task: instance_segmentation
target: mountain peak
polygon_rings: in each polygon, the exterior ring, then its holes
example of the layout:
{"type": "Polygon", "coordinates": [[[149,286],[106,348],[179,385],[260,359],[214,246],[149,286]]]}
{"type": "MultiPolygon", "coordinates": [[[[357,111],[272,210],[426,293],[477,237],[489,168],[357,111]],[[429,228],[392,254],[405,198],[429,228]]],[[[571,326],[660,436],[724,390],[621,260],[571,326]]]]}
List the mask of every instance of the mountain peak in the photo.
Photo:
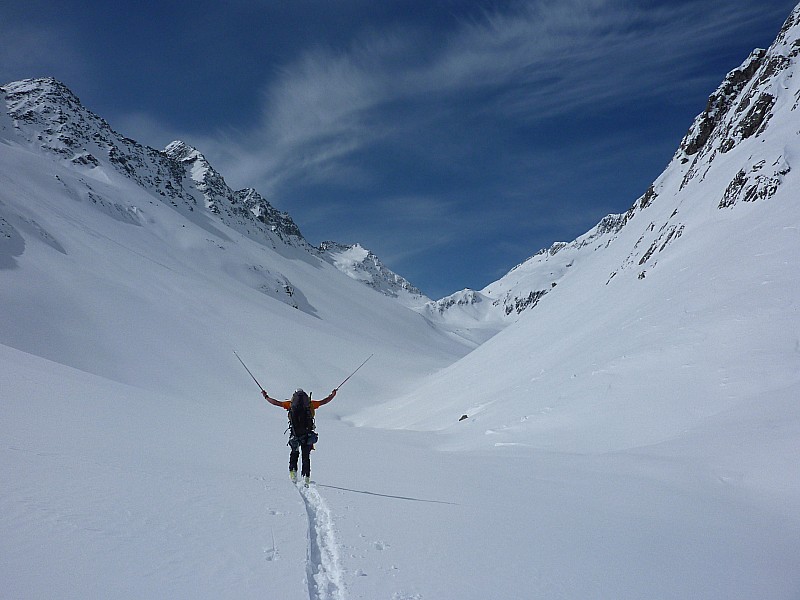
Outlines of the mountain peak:
{"type": "Polygon", "coordinates": [[[38,101],[45,99],[52,101],[65,101],[72,104],[80,105],[80,100],[65,84],[53,77],[32,78],[6,83],[2,87],[8,95],[14,97],[18,100],[29,99],[34,99],[38,101]]]}
{"type": "MultiPolygon", "coordinates": [[[[675,158],[684,164],[707,156],[709,164],[719,153],[726,153],[748,138],[760,136],[768,125],[773,115],[777,98],[783,88],[778,81],[782,73],[788,73],[800,51],[800,5],[798,5],[787,19],[773,44],[767,50],[755,49],[740,66],[729,73],[716,91],[710,96],[705,110],[698,116],[681,143],[675,158]]],[[[698,170],[694,164],[690,172],[692,176],[698,170]]]]}
{"type": "Polygon", "coordinates": [[[2,86],[9,116],[15,121],[15,128],[26,136],[29,142],[39,141],[45,149],[69,158],[80,152],[90,138],[91,133],[99,129],[110,129],[107,123],[86,109],[76,95],[64,84],[52,77],[45,77],[11,82],[2,86]]]}
{"type": "Polygon", "coordinates": [[[274,233],[286,243],[306,243],[300,229],[287,212],[277,210],[258,192],[253,188],[245,188],[234,193],[235,199],[239,202],[259,221],[264,224],[274,233]]]}
{"type": "Polygon", "coordinates": [[[214,196],[229,195],[230,191],[223,178],[210,164],[203,154],[192,146],[180,140],[176,140],[170,143],[165,149],[165,154],[173,160],[184,165],[191,179],[197,184],[197,188],[203,193],[206,198],[208,208],[214,212],[219,212],[214,201],[214,196]]]}
{"type": "Polygon", "coordinates": [[[790,56],[796,56],[800,51],[800,3],[794,9],[785,22],[770,50],[772,52],[786,54],[790,56]]]}
{"type": "Polygon", "coordinates": [[[194,147],[180,140],[175,140],[166,146],[165,151],[166,154],[175,160],[181,161],[190,160],[206,160],[204,156],[194,147]]]}
{"type": "Polygon", "coordinates": [[[527,309],[563,293],[564,285],[586,264],[594,264],[604,255],[617,263],[600,285],[619,282],[618,275],[626,271],[642,282],[665,255],[683,244],[701,227],[724,227],[725,217],[718,217],[721,210],[733,210],[736,205],[760,202],[779,196],[792,173],[792,148],[797,146],[796,112],[800,111],[800,86],[795,78],[800,47],[800,8],[799,4],[786,21],[775,41],[768,49],[754,49],[740,66],[730,71],[691,126],[667,168],[625,214],[607,216],[593,229],[569,243],[558,243],[536,254],[481,291],[514,318],[520,308],[527,309]]]}
{"type": "Polygon", "coordinates": [[[361,282],[387,296],[400,299],[410,307],[419,307],[430,301],[421,291],[404,278],[387,268],[374,253],[358,244],[348,245],[326,240],[318,247],[325,259],[351,278],[361,282]]]}
{"type": "MultiPolygon", "coordinates": [[[[705,109],[695,120],[680,145],[679,152],[688,157],[696,155],[706,144],[719,124],[728,112],[731,106],[744,88],[751,80],[763,63],[766,55],[766,50],[756,48],[739,67],[729,72],[723,82],[709,98],[705,109]]],[[[685,163],[689,158],[683,158],[685,163]]]]}

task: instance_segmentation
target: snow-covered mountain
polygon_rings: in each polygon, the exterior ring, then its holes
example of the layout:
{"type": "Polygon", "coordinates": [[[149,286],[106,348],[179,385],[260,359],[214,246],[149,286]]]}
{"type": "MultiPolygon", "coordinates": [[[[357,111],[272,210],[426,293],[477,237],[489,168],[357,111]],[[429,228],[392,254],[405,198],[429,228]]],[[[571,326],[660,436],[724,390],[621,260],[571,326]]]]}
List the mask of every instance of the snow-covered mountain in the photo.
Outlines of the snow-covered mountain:
{"type": "Polygon", "coordinates": [[[321,243],[320,248],[324,257],[341,271],[353,279],[362,282],[366,285],[386,295],[397,299],[403,304],[411,308],[416,308],[430,301],[420,290],[404,278],[387,268],[376,255],[359,244],[349,245],[329,241],[321,243]]]}
{"type": "MultiPolygon", "coordinates": [[[[154,150],[115,132],[107,122],[87,109],[65,85],[51,77],[8,83],[3,88],[10,117],[15,125],[5,125],[9,141],[21,138],[30,146],[40,148],[53,156],[85,169],[88,178],[103,171],[103,167],[110,167],[139,184],[146,191],[159,195],[164,201],[185,214],[200,211],[196,219],[213,229],[213,222],[218,221],[255,240],[276,249],[285,245],[300,248],[335,265],[343,264],[335,258],[342,253],[337,249],[336,256],[325,256],[326,249],[313,247],[303,236],[300,230],[289,215],[276,209],[254,189],[232,190],[200,151],[181,141],[174,141],[163,151],[154,150]]],[[[363,257],[370,263],[360,268],[363,272],[375,269],[376,260],[379,266],[374,279],[356,278],[390,297],[398,297],[394,288],[408,290],[411,296],[422,296],[417,289],[388,269],[371,252],[363,257]]],[[[113,212],[118,212],[118,207],[109,206],[108,201],[96,196],[97,202],[113,212]]],[[[350,261],[344,273],[352,276],[354,264],[350,261]]],[[[326,246],[340,248],[334,242],[326,246]]]]}
{"type": "Polygon", "coordinates": [[[797,599],[800,588],[800,481],[795,464],[800,444],[800,204],[800,104],[800,5],[769,49],[755,52],[713,94],[663,173],[626,213],[610,216],[574,242],[553,244],[481,291],[465,290],[433,303],[358,245],[308,245],[293,222],[252,190],[232,191],[199,151],[177,141],[162,153],[122,137],[54,80],[30,80],[2,86],[8,112],[0,110],[0,585],[4,596],[82,598],[282,598],[392,600],[515,598],[797,599]],[[255,384],[232,354],[235,348],[272,396],[287,397],[297,385],[324,395],[368,356],[375,355],[316,416],[320,435],[309,489],[294,487],[286,476],[285,413],[264,403],[255,384]]]}

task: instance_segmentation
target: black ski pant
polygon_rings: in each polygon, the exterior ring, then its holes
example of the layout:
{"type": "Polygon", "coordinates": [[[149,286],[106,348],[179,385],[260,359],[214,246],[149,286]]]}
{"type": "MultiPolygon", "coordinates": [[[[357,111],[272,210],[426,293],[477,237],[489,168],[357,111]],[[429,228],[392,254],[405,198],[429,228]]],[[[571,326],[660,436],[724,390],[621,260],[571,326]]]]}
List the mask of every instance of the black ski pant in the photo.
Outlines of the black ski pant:
{"type": "Polygon", "coordinates": [[[310,472],[311,468],[310,463],[310,454],[313,446],[306,444],[299,444],[299,448],[292,447],[290,454],[289,465],[289,471],[297,471],[298,467],[298,460],[302,450],[302,470],[301,475],[310,477],[310,472]]]}

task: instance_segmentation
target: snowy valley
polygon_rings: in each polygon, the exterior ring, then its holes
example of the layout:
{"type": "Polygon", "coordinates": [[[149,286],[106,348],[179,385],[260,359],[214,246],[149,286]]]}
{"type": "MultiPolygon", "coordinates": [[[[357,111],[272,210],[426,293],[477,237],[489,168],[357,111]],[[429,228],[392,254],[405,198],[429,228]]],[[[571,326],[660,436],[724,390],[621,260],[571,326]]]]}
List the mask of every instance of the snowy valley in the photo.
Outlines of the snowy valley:
{"type": "Polygon", "coordinates": [[[291,216],[276,209],[254,189],[232,190],[199,150],[177,140],[159,152],[119,134],[54,78],[3,84],[0,129],[0,507],[0,596],[7,598],[274,598],[423,600],[505,598],[797,599],[800,595],[800,480],[796,467],[800,448],[800,178],[800,5],[768,50],[755,50],[713,93],[663,173],[626,213],[608,216],[582,237],[544,249],[487,287],[432,301],[359,244],[308,243],[291,216]],[[322,399],[370,355],[375,355],[317,416],[319,435],[309,489],[288,481],[285,412],[267,404],[233,352],[237,351],[272,397],[288,398],[299,385],[322,399]]]}

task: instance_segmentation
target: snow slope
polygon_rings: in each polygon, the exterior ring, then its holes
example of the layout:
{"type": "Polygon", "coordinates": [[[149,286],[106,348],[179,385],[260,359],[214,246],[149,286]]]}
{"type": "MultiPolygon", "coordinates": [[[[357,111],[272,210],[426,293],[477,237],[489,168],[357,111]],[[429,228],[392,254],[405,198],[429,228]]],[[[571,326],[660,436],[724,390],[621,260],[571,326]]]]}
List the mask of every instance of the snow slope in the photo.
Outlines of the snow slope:
{"type": "MultiPolygon", "coordinates": [[[[797,65],[800,9],[796,9],[770,50],[756,52],[727,78],[690,130],[666,171],[625,215],[612,215],[573,243],[553,245],[481,292],[485,298],[502,298],[506,307],[516,308],[517,300],[534,299],[513,324],[458,362],[427,379],[401,397],[350,418],[359,425],[439,431],[440,447],[455,452],[509,452],[532,459],[517,473],[528,490],[536,489],[543,456],[562,463],[566,456],[591,456],[607,468],[629,476],[632,469],[670,489],[752,506],[750,515],[775,516],[787,531],[796,531],[800,494],[796,465],[800,442],[800,275],[795,264],[800,252],[797,103],[800,93],[797,65]]],[[[683,593],[685,597],[797,597],[800,592],[796,571],[784,563],[782,591],[757,588],[705,589],[697,579],[683,593]]],[[[664,518],[711,533],[699,499],[664,518]]],[[[682,597],[675,584],[641,593],[567,592],[569,597],[682,597]]],[[[621,487],[641,500],[647,486],[626,481],[621,487]]],[[[674,540],[666,543],[660,558],[673,560],[674,540]]],[[[756,563],[742,560],[733,570],[751,569],[756,563]]],[[[784,557],[797,555],[797,542],[791,542],[784,557]]]]}
{"type": "MultiPolygon", "coordinates": [[[[796,123],[798,6],[773,47],[750,57],[714,94],[664,173],[626,214],[611,217],[573,243],[554,245],[482,292],[464,291],[419,313],[351,278],[306,247],[285,216],[272,213],[253,193],[232,193],[194,148],[173,146],[171,157],[122,138],[59,90],[60,103],[35,102],[0,118],[0,591],[10,598],[280,598],[394,600],[514,598],[786,599],[800,598],[800,481],[796,467],[800,438],[800,328],[796,258],[800,249],[796,123]],[[293,486],[286,475],[285,414],[264,401],[233,353],[235,348],[273,396],[286,397],[296,385],[325,394],[371,353],[376,355],[317,416],[319,437],[310,489],[293,486]]],[[[53,83],[40,80],[7,102],[24,103],[53,83]]]]}

